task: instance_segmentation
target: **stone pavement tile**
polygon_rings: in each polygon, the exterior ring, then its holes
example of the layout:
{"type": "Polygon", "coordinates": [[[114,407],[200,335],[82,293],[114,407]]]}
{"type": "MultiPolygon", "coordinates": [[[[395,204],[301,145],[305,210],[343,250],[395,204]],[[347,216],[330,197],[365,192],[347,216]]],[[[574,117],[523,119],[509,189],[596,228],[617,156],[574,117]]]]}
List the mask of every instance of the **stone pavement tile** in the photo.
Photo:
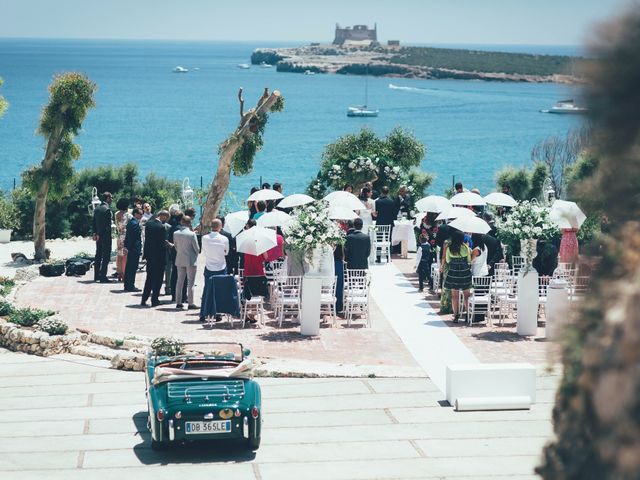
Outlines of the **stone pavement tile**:
{"type": "Polygon", "coordinates": [[[435,385],[426,378],[404,379],[381,379],[374,378],[365,380],[376,393],[400,393],[426,391],[437,392],[439,391],[435,385]]]}
{"type": "Polygon", "coordinates": [[[265,428],[304,428],[338,426],[360,426],[365,425],[380,426],[392,423],[392,420],[386,412],[382,409],[371,409],[367,410],[342,411],[324,412],[302,412],[292,413],[288,412],[280,413],[267,413],[263,419],[265,423],[265,428]]]}
{"type": "Polygon", "coordinates": [[[106,383],[115,382],[119,383],[124,382],[135,382],[144,384],[145,380],[144,373],[142,372],[133,372],[114,370],[100,370],[95,375],[95,383],[106,383]]]}
{"type": "Polygon", "coordinates": [[[69,421],[65,420],[53,421],[33,421],[28,417],[21,419],[12,415],[9,421],[4,421],[0,422],[0,437],[19,437],[35,436],[37,437],[45,435],[79,435],[83,433],[85,424],[85,420],[77,420],[69,421]]]}
{"type": "MultiPolygon", "coordinates": [[[[76,451],[120,449],[130,449],[142,443],[141,435],[137,433],[94,435],[96,434],[72,435],[58,435],[34,437],[17,437],[10,439],[0,438],[0,451],[13,453],[30,452],[37,454],[41,452],[53,452],[76,451]]],[[[148,432],[143,435],[148,438],[148,432]]]]}
{"type": "Polygon", "coordinates": [[[0,388],[0,399],[6,397],[19,397],[23,398],[27,397],[56,395],[63,391],[68,394],[86,394],[107,393],[130,392],[139,392],[142,388],[144,391],[144,383],[136,382],[114,382],[110,383],[89,383],[67,384],[63,386],[53,385],[26,386],[6,388],[0,388]]]}
{"type": "Polygon", "coordinates": [[[509,437],[474,439],[465,439],[445,440],[441,439],[433,440],[416,440],[415,443],[425,454],[429,458],[445,458],[450,457],[459,458],[460,456],[481,457],[523,456],[540,456],[543,447],[550,439],[546,436],[541,437],[509,437]]]}
{"type": "Polygon", "coordinates": [[[380,479],[446,478],[463,475],[475,479],[483,475],[491,475],[496,471],[511,479],[513,475],[530,475],[536,462],[536,457],[506,457],[487,462],[485,457],[467,457],[461,451],[461,457],[453,459],[431,459],[427,458],[383,460],[351,461],[325,463],[305,462],[282,464],[259,464],[261,478],[265,480],[284,480],[293,479],[318,480],[364,479],[371,478],[372,473],[380,479]]]}
{"type": "MultiPolygon", "coordinates": [[[[257,480],[252,464],[238,464],[216,464],[214,469],[210,464],[198,465],[165,465],[149,467],[129,468],[82,469],[68,470],[50,470],[46,472],[46,480],[113,480],[134,478],[138,480],[173,480],[185,478],[190,478],[212,480],[257,480]]],[[[10,480],[42,480],[44,473],[40,470],[24,470],[24,471],[12,473],[10,480]]]]}
{"type": "Polygon", "coordinates": [[[524,422],[534,420],[547,420],[551,417],[553,405],[549,404],[537,404],[532,406],[530,410],[456,412],[452,407],[438,408],[392,408],[388,409],[389,415],[400,423],[428,423],[443,422],[447,423],[454,422],[464,423],[471,422],[490,422],[513,421],[524,422]]]}
{"type": "Polygon", "coordinates": [[[97,393],[93,395],[93,405],[97,406],[118,405],[146,405],[146,397],[144,387],[143,387],[134,392],[132,391],[113,393],[97,393]]]}
{"type": "Polygon", "coordinates": [[[265,429],[263,436],[267,444],[294,444],[331,442],[337,438],[346,439],[353,441],[397,440],[408,439],[457,439],[505,437],[548,436],[552,435],[552,426],[550,420],[541,420],[525,422],[470,422],[460,423],[456,422],[449,424],[441,422],[425,424],[395,424],[385,425],[374,428],[366,426],[332,427],[319,427],[311,429],[265,429]]]}
{"type": "Polygon", "coordinates": [[[296,385],[271,385],[262,383],[262,379],[258,379],[258,382],[261,386],[263,397],[271,399],[284,399],[294,397],[320,397],[349,394],[364,394],[371,392],[361,379],[337,379],[332,382],[326,382],[315,384],[307,383],[303,383],[296,385]]]}
{"type": "Polygon", "coordinates": [[[26,375],[30,377],[41,376],[50,376],[54,372],[61,375],[68,373],[92,373],[97,371],[96,367],[85,365],[73,364],[65,362],[44,362],[39,364],[35,367],[28,364],[16,367],[15,365],[4,365],[0,364],[0,378],[5,379],[18,376],[22,377],[26,375]]]}
{"type": "MultiPolygon", "coordinates": [[[[42,409],[34,409],[26,408],[22,410],[12,410],[12,418],[27,418],[31,421],[44,421],[51,420],[53,415],[58,420],[73,420],[95,418],[129,418],[143,410],[146,412],[146,405],[121,405],[119,406],[104,406],[82,407],[68,408],[70,409],[59,408],[54,411],[46,408],[42,409]]],[[[0,424],[4,421],[1,417],[0,424]]]]}
{"type": "Polygon", "coordinates": [[[32,375],[23,371],[23,375],[17,375],[9,377],[4,377],[0,383],[0,389],[6,388],[10,389],[16,386],[24,386],[25,384],[30,386],[43,385],[50,385],[63,386],[66,384],[88,383],[91,378],[91,373],[75,374],[37,375],[32,375]]]}
{"type": "MultiPolygon", "coordinates": [[[[35,466],[34,463],[37,463],[37,468],[50,470],[61,469],[71,469],[76,468],[78,459],[78,452],[62,452],[37,454],[37,461],[34,457],[34,454],[30,452],[24,453],[13,453],[3,452],[0,456],[0,475],[3,479],[7,480],[15,478],[15,473],[25,469],[25,465],[35,466]]],[[[41,472],[41,478],[44,478],[41,472]]]]}
{"type": "Polygon", "coordinates": [[[25,398],[17,396],[0,398],[0,411],[22,410],[27,406],[34,409],[46,409],[69,408],[83,406],[87,406],[88,399],[88,395],[84,394],[77,394],[75,395],[57,395],[29,397],[25,398]]]}

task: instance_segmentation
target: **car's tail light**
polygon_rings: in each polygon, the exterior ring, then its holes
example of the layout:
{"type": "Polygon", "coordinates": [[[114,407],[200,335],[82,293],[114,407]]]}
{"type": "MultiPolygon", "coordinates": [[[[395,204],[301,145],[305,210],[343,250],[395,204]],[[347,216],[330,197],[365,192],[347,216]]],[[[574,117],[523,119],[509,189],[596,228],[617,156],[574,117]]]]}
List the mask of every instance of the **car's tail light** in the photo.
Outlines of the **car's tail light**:
{"type": "Polygon", "coordinates": [[[257,419],[259,415],[259,411],[257,407],[254,406],[251,411],[251,414],[254,419],[257,419]]]}
{"type": "Polygon", "coordinates": [[[235,414],[234,412],[235,417],[240,417],[241,413],[239,409],[236,409],[235,414]]]}
{"type": "Polygon", "coordinates": [[[157,411],[157,420],[161,422],[162,421],[164,420],[165,414],[164,410],[162,409],[161,409],[157,411]]]}
{"type": "Polygon", "coordinates": [[[182,416],[181,411],[177,411],[179,412],[176,412],[175,417],[177,419],[181,419],[182,416]]]}

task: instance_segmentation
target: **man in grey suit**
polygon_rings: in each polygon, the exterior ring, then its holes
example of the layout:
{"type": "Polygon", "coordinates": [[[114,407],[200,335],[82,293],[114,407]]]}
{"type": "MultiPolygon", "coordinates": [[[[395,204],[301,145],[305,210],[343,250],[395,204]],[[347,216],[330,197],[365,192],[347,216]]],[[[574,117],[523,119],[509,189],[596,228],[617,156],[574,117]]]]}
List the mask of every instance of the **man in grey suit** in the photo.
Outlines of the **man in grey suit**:
{"type": "Polygon", "coordinates": [[[353,229],[350,229],[346,237],[346,241],[344,249],[346,264],[346,269],[368,269],[368,258],[371,252],[371,241],[369,235],[365,234],[360,230],[363,228],[363,220],[357,217],[353,222],[353,229]]]}
{"type": "Polygon", "coordinates": [[[194,304],[194,285],[197,269],[197,263],[199,252],[199,247],[196,234],[192,230],[192,219],[188,216],[183,216],[181,220],[182,229],[174,231],[173,238],[173,244],[175,248],[176,254],[175,264],[177,268],[176,299],[176,308],[182,309],[183,295],[183,286],[186,278],[187,286],[187,297],[188,309],[195,309],[199,308],[194,304]]]}

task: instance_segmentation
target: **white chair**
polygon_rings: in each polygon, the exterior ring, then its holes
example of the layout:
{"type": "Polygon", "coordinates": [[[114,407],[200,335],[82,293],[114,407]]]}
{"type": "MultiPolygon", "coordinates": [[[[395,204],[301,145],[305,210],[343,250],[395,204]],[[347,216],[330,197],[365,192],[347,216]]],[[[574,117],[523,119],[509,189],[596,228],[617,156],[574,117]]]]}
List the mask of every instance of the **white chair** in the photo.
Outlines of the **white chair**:
{"type": "Polygon", "coordinates": [[[345,293],[344,304],[344,308],[346,312],[347,322],[347,326],[351,325],[354,315],[362,315],[366,316],[367,325],[371,328],[371,318],[369,309],[370,277],[368,274],[364,276],[357,276],[353,275],[345,277],[345,285],[344,289],[345,293]]]}
{"type": "Polygon", "coordinates": [[[440,271],[438,263],[434,262],[431,266],[431,273],[433,285],[433,290],[436,295],[439,295],[440,289],[440,271]]]}
{"type": "Polygon", "coordinates": [[[238,286],[241,310],[241,314],[242,328],[246,327],[245,326],[247,315],[250,311],[255,312],[255,314],[258,318],[260,325],[264,325],[264,298],[261,296],[252,296],[251,299],[246,299],[244,292],[245,280],[244,273],[244,269],[238,269],[238,286]]]}
{"type": "Polygon", "coordinates": [[[336,310],[336,293],[337,277],[333,277],[328,283],[323,282],[321,289],[321,306],[320,308],[321,318],[325,315],[330,315],[332,323],[335,327],[336,315],[337,315],[336,310]]]}
{"type": "Polygon", "coordinates": [[[570,294],[570,301],[572,302],[583,299],[589,289],[590,285],[590,276],[576,276],[569,290],[570,294]]]}
{"type": "Polygon", "coordinates": [[[491,288],[492,278],[489,276],[472,276],[472,287],[468,301],[467,318],[467,324],[472,325],[475,314],[480,313],[485,313],[487,324],[491,325],[491,307],[492,303],[491,298],[491,288]]]}
{"type": "Polygon", "coordinates": [[[513,313],[514,309],[517,305],[518,297],[518,288],[517,277],[511,275],[506,277],[504,283],[504,288],[502,292],[497,294],[496,298],[495,298],[498,309],[499,320],[501,327],[504,323],[504,318],[509,316],[513,313]]]}
{"type": "Polygon", "coordinates": [[[277,278],[277,286],[275,292],[275,298],[273,303],[275,308],[275,314],[278,319],[278,326],[281,327],[286,314],[294,312],[296,318],[300,318],[301,312],[301,294],[302,276],[282,276],[277,278]]]}
{"type": "Polygon", "coordinates": [[[519,273],[519,272],[524,265],[525,261],[525,257],[524,256],[520,256],[514,255],[512,258],[513,271],[513,275],[517,277],[519,273]]]}
{"type": "Polygon", "coordinates": [[[275,278],[282,270],[284,265],[284,261],[274,261],[268,262],[265,266],[265,275],[267,279],[267,283],[269,291],[270,298],[272,298],[274,294],[275,282],[275,278]]]}
{"type": "Polygon", "coordinates": [[[373,246],[375,251],[376,258],[379,254],[381,263],[383,257],[385,258],[387,263],[390,262],[391,256],[391,225],[376,225],[375,230],[375,241],[373,246]]]}
{"type": "Polygon", "coordinates": [[[541,310],[544,310],[546,314],[546,309],[545,311],[547,300],[547,294],[550,281],[552,277],[546,276],[540,276],[538,280],[538,302],[541,310]]]}

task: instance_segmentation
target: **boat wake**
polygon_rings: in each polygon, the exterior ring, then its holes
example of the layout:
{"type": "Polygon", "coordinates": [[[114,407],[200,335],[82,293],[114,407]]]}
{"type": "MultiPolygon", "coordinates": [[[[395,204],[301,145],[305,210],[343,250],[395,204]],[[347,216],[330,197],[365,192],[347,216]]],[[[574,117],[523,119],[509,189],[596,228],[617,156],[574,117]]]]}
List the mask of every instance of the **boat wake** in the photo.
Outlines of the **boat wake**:
{"type": "Polygon", "coordinates": [[[401,86],[399,86],[391,83],[387,85],[389,89],[403,91],[418,92],[425,93],[433,91],[431,90],[433,89],[415,87],[401,86]]]}

